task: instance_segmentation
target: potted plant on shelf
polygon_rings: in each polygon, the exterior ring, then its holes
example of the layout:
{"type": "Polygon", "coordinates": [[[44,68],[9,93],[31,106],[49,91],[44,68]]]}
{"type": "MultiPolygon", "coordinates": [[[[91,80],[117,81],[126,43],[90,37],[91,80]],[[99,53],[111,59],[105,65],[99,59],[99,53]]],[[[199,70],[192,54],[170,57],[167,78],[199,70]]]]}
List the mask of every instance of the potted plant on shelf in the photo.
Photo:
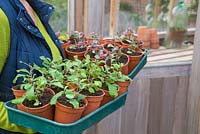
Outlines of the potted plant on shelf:
{"type": "Polygon", "coordinates": [[[62,90],[63,88],[64,76],[63,71],[63,67],[64,65],[62,57],[60,56],[56,59],[52,60],[49,58],[42,56],[39,58],[43,61],[42,62],[43,67],[37,66],[39,65],[34,64],[34,68],[42,74],[47,80],[47,87],[50,88],[56,93],[62,90]]]}
{"type": "Polygon", "coordinates": [[[102,75],[102,70],[100,65],[99,67],[100,62],[91,60],[90,59],[89,54],[84,61],[83,59],[83,63],[81,67],[79,80],[78,89],[81,94],[86,95],[86,99],[88,100],[88,105],[83,113],[83,117],[84,116],[92,112],[98,108],[100,107],[101,102],[103,99],[104,94],[105,94],[101,88],[102,86],[102,81],[101,83],[102,75]]]}
{"type": "MultiPolygon", "coordinates": [[[[34,70],[31,66],[29,71],[25,69],[21,69],[17,70],[17,74],[18,73],[15,78],[14,77],[13,83],[16,84],[18,79],[21,77],[23,79],[22,84],[19,84],[12,87],[12,90],[14,95],[16,99],[20,98],[25,94],[27,90],[29,90],[32,84],[32,79],[34,70]]],[[[21,104],[18,104],[17,106],[19,110],[23,110],[23,108],[21,104]]],[[[21,64],[25,64],[26,65],[29,67],[31,65],[27,65],[27,64],[22,62],[21,60],[20,62],[21,64]]]]}
{"type": "Polygon", "coordinates": [[[108,53],[117,53],[120,49],[120,45],[113,43],[115,42],[109,42],[111,43],[106,43],[103,45],[104,49],[108,51],[108,53]]]}
{"type": "Polygon", "coordinates": [[[73,57],[77,55],[78,57],[78,59],[82,60],[84,57],[84,53],[86,52],[87,48],[87,43],[85,35],[81,32],[75,31],[70,35],[69,41],[70,43],[65,49],[67,55],[67,59],[68,58],[72,60],[75,58],[73,57]]]}
{"type": "Polygon", "coordinates": [[[131,45],[122,47],[121,49],[122,53],[123,53],[129,56],[129,61],[130,59],[128,67],[129,68],[128,71],[129,69],[128,73],[130,73],[135,67],[139,62],[143,55],[143,54],[142,50],[140,50],[138,45],[137,44],[133,44],[131,45]]]}
{"type": "Polygon", "coordinates": [[[112,64],[110,67],[105,65],[103,68],[103,73],[102,78],[103,76],[102,83],[103,83],[102,86],[103,91],[104,89],[105,95],[101,103],[101,105],[103,105],[112,100],[118,96],[118,85],[116,84],[117,78],[116,80],[117,76],[116,78],[117,74],[116,76],[117,72],[116,73],[115,68],[119,68],[117,69],[121,68],[121,65],[117,64],[112,64]]]}
{"type": "Polygon", "coordinates": [[[118,34],[119,38],[120,41],[121,39],[122,45],[123,46],[128,46],[133,44],[137,44],[140,48],[142,44],[142,43],[138,38],[136,34],[134,34],[133,29],[130,27],[128,27],[127,30],[126,30],[121,34],[122,35],[118,34]]]}
{"type": "Polygon", "coordinates": [[[167,36],[167,47],[172,48],[179,48],[181,47],[185,37],[185,33],[187,32],[188,20],[188,15],[187,10],[185,6],[183,1],[179,1],[178,5],[173,8],[173,9],[169,11],[168,29],[169,32],[167,36]]]}
{"type": "Polygon", "coordinates": [[[58,93],[52,98],[50,103],[51,105],[55,105],[56,104],[55,112],[55,116],[54,119],[56,122],[63,123],[72,123],[76,121],[81,118],[81,116],[86,107],[88,103],[84,95],[80,94],[72,89],[69,89],[66,85],[64,89],[64,90],[58,93]]]}
{"type": "MultiPolygon", "coordinates": [[[[120,56],[124,54],[121,54],[121,52],[117,54],[118,55],[116,59],[114,57],[114,60],[111,59],[109,62],[111,63],[106,62],[107,64],[105,65],[111,66],[112,72],[114,72],[114,76],[117,77],[114,79],[118,80],[115,82],[118,84],[119,88],[118,94],[121,95],[127,91],[128,89],[129,83],[130,85],[131,79],[122,71],[126,70],[127,67],[127,71],[125,72],[128,72],[128,66],[129,65],[125,66],[127,64],[126,61],[123,65],[123,62],[118,62],[121,61],[119,59],[119,57],[122,57],[120,56]],[[115,61],[119,61],[117,62],[115,61]]],[[[125,55],[126,56],[128,57],[129,56],[125,55]]],[[[129,62],[129,57],[128,59],[129,62]]]]}
{"type": "Polygon", "coordinates": [[[116,84],[117,83],[119,87],[119,91],[118,94],[121,95],[125,93],[126,91],[127,93],[128,88],[129,84],[130,86],[131,80],[128,76],[123,74],[119,71],[118,70],[118,75],[116,76],[118,76],[117,80],[116,84]]]}
{"type": "Polygon", "coordinates": [[[128,73],[129,58],[130,57],[125,54],[120,51],[122,50],[120,50],[116,53],[110,54],[106,59],[106,65],[110,66],[114,64],[122,64],[120,69],[119,72],[120,70],[123,74],[127,75],[128,73]]]}
{"type": "Polygon", "coordinates": [[[18,81],[17,80],[17,79],[22,78],[23,80],[23,84],[21,84],[20,88],[22,89],[26,89],[26,92],[22,97],[12,100],[12,103],[17,104],[22,104],[21,106],[23,111],[48,119],[53,120],[53,111],[54,111],[53,107],[49,104],[51,98],[53,97],[54,93],[51,89],[47,88],[46,89],[47,82],[46,78],[43,76],[37,76],[34,72],[33,74],[34,67],[25,63],[30,69],[30,73],[28,70],[24,69],[19,70],[19,74],[15,77],[14,82],[18,81]]]}

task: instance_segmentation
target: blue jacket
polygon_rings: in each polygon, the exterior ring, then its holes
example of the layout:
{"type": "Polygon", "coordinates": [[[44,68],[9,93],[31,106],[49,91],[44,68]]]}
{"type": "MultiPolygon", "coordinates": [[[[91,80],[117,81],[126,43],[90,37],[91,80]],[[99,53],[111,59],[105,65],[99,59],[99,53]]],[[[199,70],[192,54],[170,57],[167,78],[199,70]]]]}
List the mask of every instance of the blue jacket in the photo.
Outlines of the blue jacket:
{"type": "MultiPolygon", "coordinates": [[[[43,56],[48,57],[52,59],[52,56],[51,51],[49,47],[41,33],[40,33],[38,28],[34,25],[34,23],[21,3],[20,0],[0,0],[0,7],[5,13],[8,18],[10,25],[11,33],[11,37],[10,52],[8,58],[0,75],[0,101],[5,101],[3,102],[10,100],[14,98],[11,88],[13,84],[12,82],[14,78],[16,75],[16,70],[23,68],[27,68],[28,67],[22,64],[18,62],[21,61],[32,64],[33,63],[37,63],[35,64],[41,65],[41,61],[38,57],[43,56]]],[[[50,5],[39,0],[27,0],[36,12],[40,18],[47,30],[49,34],[52,38],[54,42],[59,49],[63,57],[63,53],[59,41],[55,35],[54,31],[51,28],[48,22],[52,13],[53,13],[54,8],[50,5]]]]}

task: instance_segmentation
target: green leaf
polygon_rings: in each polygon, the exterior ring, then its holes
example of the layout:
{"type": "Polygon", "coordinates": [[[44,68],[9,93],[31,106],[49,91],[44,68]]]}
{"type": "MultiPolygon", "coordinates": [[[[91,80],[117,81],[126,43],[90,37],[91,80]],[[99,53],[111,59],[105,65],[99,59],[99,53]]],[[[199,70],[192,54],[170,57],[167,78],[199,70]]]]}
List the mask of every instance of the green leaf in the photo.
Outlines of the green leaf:
{"type": "Polygon", "coordinates": [[[95,90],[91,87],[87,90],[91,93],[95,93],[95,90]]]}
{"type": "Polygon", "coordinates": [[[36,106],[39,106],[41,104],[38,99],[35,99],[35,103],[32,105],[36,106]]]}
{"type": "Polygon", "coordinates": [[[53,105],[55,105],[57,101],[57,99],[65,92],[63,91],[60,92],[53,96],[51,100],[50,99],[50,104],[53,105]]]}
{"type": "Polygon", "coordinates": [[[19,72],[17,73],[21,72],[29,74],[29,71],[26,69],[23,68],[16,71],[19,72]]]}
{"type": "Polygon", "coordinates": [[[75,91],[71,90],[65,90],[65,92],[66,98],[70,99],[74,99],[76,95],[75,91]]]}
{"type": "Polygon", "coordinates": [[[29,90],[27,90],[26,94],[26,98],[30,101],[35,99],[34,89],[33,85],[29,90]]]}
{"type": "Polygon", "coordinates": [[[98,55],[93,56],[96,58],[94,59],[100,59],[100,56],[98,55]]]}
{"type": "Polygon", "coordinates": [[[94,84],[98,87],[102,87],[102,82],[100,81],[94,81],[94,84]]]}
{"type": "Polygon", "coordinates": [[[85,98],[86,96],[82,94],[79,94],[77,98],[77,99],[79,102],[85,98]]]}
{"type": "Polygon", "coordinates": [[[116,84],[109,84],[108,87],[109,91],[109,95],[112,97],[117,97],[118,95],[118,90],[117,89],[118,85],[116,84]]]}
{"type": "Polygon", "coordinates": [[[28,83],[27,84],[23,84],[21,85],[21,89],[23,89],[28,90],[32,88],[32,85],[28,83]]]}
{"type": "Polygon", "coordinates": [[[13,81],[14,85],[15,84],[18,78],[23,77],[23,78],[27,75],[23,74],[17,74],[13,81]]]}
{"type": "Polygon", "coordinates": [[[22,103],[25,99],[27,97],[23,96],[22,97],[15,99],[11,101],[13,104],[22,104],[22,103]]]}
{"type": "Polygon", "coordinates": [[[88,77],[87,76],[85,72],[81,72],[81,76],[84,78],[88,77]]]}
{"type": "Polygon", "coordinates": [[[73,99],[72,99],[68,101],[70,102],[68,103],[72,104],[75,109],[79,108],[79,102],[77,100],[73,99]]]}
{"type": "Polygon", "coordinates": [[[51,85],[56,87],[61,88],[63,89],[64,87],[61,82],[52,82],[51,85]]]}

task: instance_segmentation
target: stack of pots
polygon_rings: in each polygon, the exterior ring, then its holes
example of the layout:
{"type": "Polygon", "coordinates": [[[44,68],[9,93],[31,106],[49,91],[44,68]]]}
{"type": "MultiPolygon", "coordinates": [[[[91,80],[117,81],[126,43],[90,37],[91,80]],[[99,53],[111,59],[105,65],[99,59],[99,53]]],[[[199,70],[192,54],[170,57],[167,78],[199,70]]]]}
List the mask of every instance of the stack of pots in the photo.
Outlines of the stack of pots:
{"type": "Polygon", "coordinates": [[[146,48],[150,48],[150,34],[149,30],[147,26],[139,26],[137,31],[138,37],[139,38],[143,41],[143,47],[146,48]]]}
{"type": "Polygon", "coordinates": [[[158,49],[160,47],[159,42],[159,38],[157,32],[158,31],[154,28],[153,28],[149,30],[150,34],[150,41],[151,43],[150,48],[154,49],[158,49]]]}

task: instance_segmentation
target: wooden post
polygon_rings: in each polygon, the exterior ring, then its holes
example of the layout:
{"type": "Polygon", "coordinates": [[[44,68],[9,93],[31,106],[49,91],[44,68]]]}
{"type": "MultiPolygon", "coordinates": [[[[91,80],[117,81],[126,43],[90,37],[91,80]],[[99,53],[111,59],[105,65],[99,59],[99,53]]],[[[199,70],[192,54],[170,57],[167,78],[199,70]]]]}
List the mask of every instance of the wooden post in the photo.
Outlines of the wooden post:
{"type": "Polygon", "coordinates": [[[68,0],[68,29],[69,33],[70,31],[74,31],[75,29],[75,0],[68,0]]]}
{"type": "Polygon", "coordinates": [[[99,33],[97,34],[101,37],[103,36],[104,22],[104,17],[105,0],[85,0],[84,7],[84,32],[86,35],[90,33],[91,32],[92,32],[99,33]]]}
{"type": "Polygon", "coordinates": [[[118,26],[119,14],[120,0],[111,0],[110,13],[110,32],[109,30],[110,36],[113,36],[114,34],[117,30],[118,26]]]}
{"type": "Polygon", "coordinates": [[[80,31],[82,32],[83,30],[83,0],[75,0],[75,30],[80,31]]]}
{"type": "Polygon", "coordinates": [[[199,7],[198,11],[197,15],[198,13],[197,21],[196,30],[194,42],[195,46],[194,49],[194,53],[192,67],[190,82],[190,84],[188,92],[188,96],[187,111],[187,134],[199,134],[200,132],[200,37],[199,39],[200,33],[200,2],[198,6],[199,7]]]}
{"type": "Polygon", "coordinates": [[[69,24],[68,26],[69,32],[77,30],[78,31],[83,31],[83,0],[68,0],[68,24],[69,24]]]}

